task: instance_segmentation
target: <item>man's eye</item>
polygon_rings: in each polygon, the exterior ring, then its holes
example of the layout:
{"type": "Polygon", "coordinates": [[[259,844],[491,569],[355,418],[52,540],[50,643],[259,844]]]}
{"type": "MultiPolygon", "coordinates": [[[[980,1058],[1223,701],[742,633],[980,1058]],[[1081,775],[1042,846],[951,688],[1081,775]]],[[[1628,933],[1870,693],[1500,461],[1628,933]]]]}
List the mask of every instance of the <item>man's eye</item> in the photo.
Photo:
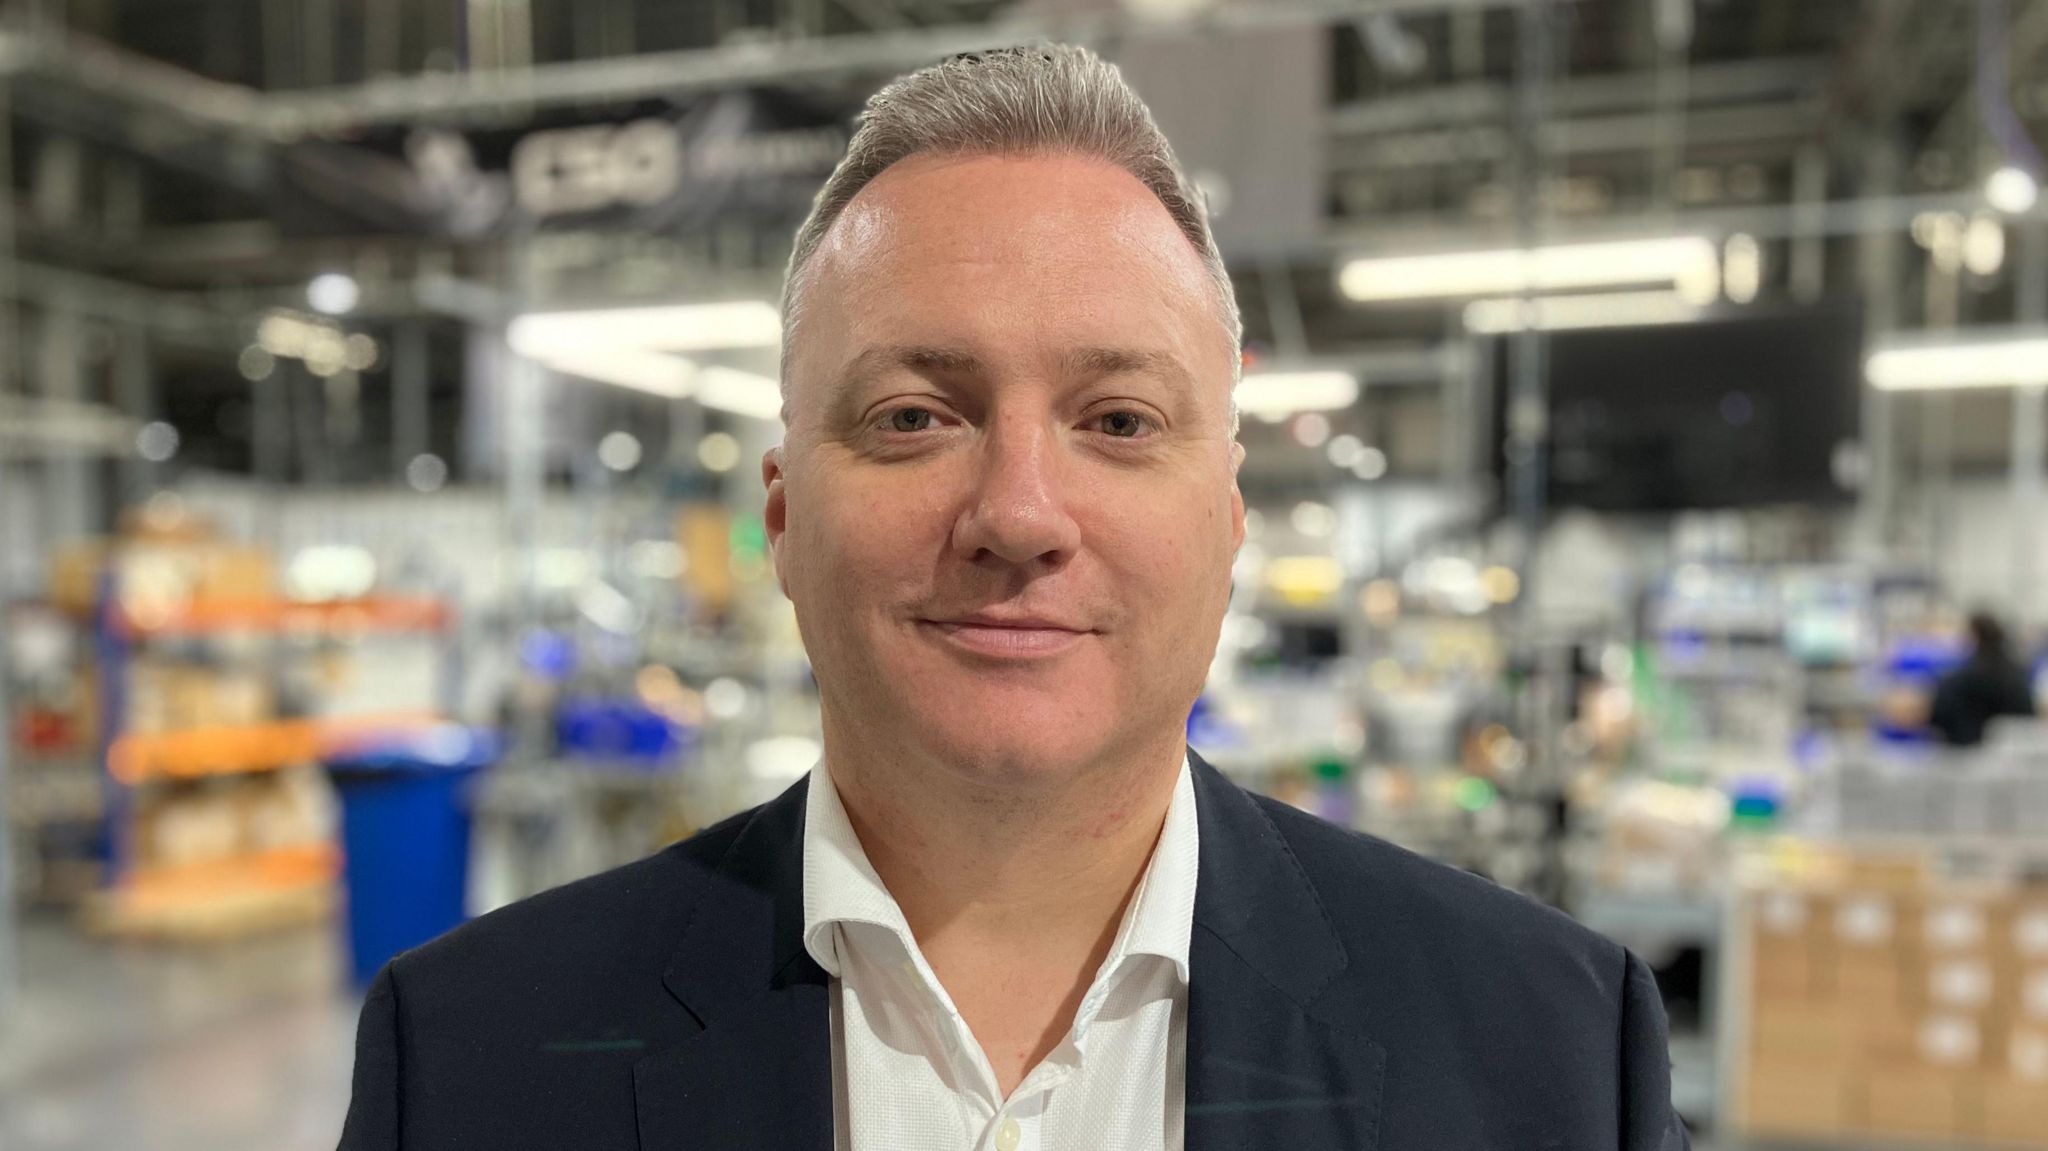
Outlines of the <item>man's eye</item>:
{"type": "Polygon", "coordinates": [[[931,410],[919,408],[903,408],[891,413],[888,422],[890,430],[900,432],[916,432],[928,429],[934,420],[931,410]]]}
{"type": "Polygon", "coordinates": [[[1149,421],[1138,413],[1127,411],[1115,411],[1099,417],[1098,426],[1101,431],[1113,437],[1124,438],[1133,438],[1143,434],[1149,421]]]}

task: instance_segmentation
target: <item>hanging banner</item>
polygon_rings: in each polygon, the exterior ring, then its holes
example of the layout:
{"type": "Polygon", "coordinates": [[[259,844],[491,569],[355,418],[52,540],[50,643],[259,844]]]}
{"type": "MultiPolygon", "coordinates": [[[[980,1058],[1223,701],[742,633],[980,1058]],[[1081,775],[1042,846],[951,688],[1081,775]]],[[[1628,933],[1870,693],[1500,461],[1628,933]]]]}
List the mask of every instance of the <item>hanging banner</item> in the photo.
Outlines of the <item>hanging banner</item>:
{"type": "Polygon", "coordinates": [[[568,226],[676,233],[739,219],[768,224],[794,223],[807,211],[814,193],[843,153],[851,132],[852,109],[825,109],[784,92],[727,92],[680,110],[665,105],[601,122],[563,123],[519,130],[459,131],[449,128],[415,128],[400,144],[416,185],[414,201],[436,230],[467,238],[504,232],[568,226]]]}

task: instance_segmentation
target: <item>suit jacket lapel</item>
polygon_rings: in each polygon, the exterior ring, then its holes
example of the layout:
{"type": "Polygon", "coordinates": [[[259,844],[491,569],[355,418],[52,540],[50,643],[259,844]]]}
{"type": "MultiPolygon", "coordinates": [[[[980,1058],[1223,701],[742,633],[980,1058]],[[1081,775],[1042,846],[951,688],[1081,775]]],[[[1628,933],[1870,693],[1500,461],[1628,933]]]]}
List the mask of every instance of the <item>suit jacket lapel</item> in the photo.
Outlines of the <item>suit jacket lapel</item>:
{"type": "MultiPolygon", "coordinates": [[[[1186,1151],[1290,1151],[1309,1146],[1371,1151],[1377,1144],[1386,1053],[1373,1041],[1315,1013],[1315,997],[1346,965],[1346,955],[1314,892],[1272,823],[1248,796],[1191,752],[1201,847],[1191,952],[1187,1048],[1186,1151]]],[[[663,983],[704,1029],[682,1043],[644,1058],[635,1066],[634,1087],[643,1151],[738,1151],[760,1147],[831,1151],[833,1130],[828,978],[802,947],[802,841],[805,785],[800,783],[754,816],[700,896],[663,983]]]]}
{"type": "Polygon", "coordinates": [[[1277,1151],[1314,1146],[1369,1151],[1378,1145],[1386,1052],[1372,1040],[1314,1012],[1316,996],[1348,965],[1345,951],[1312,887],[1272,823],[1252,799],[1191,752],[1199,824],[1200,861],[1191,951],[1187,1046],[1186,1151],[1277,1151]]]}
{"type": "Polygon", "coordinates": [[[833,1144],[828,978],[802,947],[802,846],[806,787],[800,782],[755,815],[736,840],[715,876],[709,877],[662,981],[704,1029],[683,1043],[648,1056],[635,1066],[634,1085],[641,1144],[646,1151],[738,1151],[766,1147],[829,1151],[833,1144]]]}

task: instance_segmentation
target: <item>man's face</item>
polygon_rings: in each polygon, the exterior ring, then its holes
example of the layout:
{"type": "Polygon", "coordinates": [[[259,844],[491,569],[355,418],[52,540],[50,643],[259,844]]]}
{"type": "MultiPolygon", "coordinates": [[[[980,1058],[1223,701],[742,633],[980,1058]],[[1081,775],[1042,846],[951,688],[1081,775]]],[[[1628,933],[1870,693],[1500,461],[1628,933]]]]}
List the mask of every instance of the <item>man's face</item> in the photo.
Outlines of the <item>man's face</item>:
{"type": "Polygon", "coordinates": [[[822,692],[828,723],[872,752],[916,756],[989,777],[1073,772],[1176,738],[1213,655],[1244,521],[1228,407],[1234,355],[1200,262],[1163,207],[1133,176],[1100,161],[1060,157],[916,157],[893,166],[865,188],[838,220],[811,265],[800,327],[784,369],[791,416],[785,445],[765,459],[768,534],[822,692]]]}

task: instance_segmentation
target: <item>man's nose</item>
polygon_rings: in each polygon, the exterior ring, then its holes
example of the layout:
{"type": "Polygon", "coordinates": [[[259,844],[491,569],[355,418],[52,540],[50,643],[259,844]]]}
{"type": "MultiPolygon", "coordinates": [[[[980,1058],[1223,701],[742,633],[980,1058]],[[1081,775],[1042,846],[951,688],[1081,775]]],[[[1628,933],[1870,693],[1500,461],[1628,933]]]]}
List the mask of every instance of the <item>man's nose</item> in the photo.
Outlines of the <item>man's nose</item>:
{"type": "Polygon", "coordinates": [[[1010,563],[1059,566],[1079,547],[1079,526],[1070,514],[1063,474],[1063,451],[1055,431],[1042,419],[1015,417],[992,420],[985,432],[974,466],[974,488],[954,531],[954,546],[965,559],[979,561],[991,556],[1010,563]]]}

